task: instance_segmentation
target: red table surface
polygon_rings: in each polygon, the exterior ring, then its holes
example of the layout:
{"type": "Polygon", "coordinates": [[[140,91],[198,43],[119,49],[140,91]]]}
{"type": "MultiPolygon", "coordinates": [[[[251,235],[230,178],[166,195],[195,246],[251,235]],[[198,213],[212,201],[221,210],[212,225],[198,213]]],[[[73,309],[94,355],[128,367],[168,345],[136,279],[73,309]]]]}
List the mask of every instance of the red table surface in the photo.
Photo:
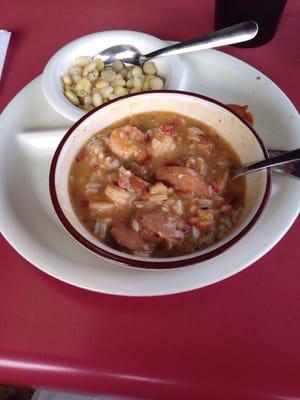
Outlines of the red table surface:
{"type": "MultiPolygon", "coordinates": [[[[153,298],[127,298],[91,293],[59,282],[34,268],[20,256],[1,237],[0,314],[0,382],[83,392],[120,394],[153,399],[300,399],[300,249],[299,242],[300,224],[299,219],[280,243],[269,253],[251,267],[231,278],[212,286],[184,294],[153,298]]],[[[213,29],[214,2],[209,0],[161,1],[76,1],[1,0],[0,28],[14,31],[0,88],[0,111],[23,86],[38,75],[51,55],[64,44],[87,33],[110,29],[130,29],[147,32],[165,39],[183,40],[213,29]]],[[[236,56],[261,70],[281,87],[299,109],[300,105],[300,86],[299,77],[300,55],[299,38],[300,4],[299,0],[289,0],[276,37],[267,45],[253,49],[225,48],[226,52],[236,56]]]]}

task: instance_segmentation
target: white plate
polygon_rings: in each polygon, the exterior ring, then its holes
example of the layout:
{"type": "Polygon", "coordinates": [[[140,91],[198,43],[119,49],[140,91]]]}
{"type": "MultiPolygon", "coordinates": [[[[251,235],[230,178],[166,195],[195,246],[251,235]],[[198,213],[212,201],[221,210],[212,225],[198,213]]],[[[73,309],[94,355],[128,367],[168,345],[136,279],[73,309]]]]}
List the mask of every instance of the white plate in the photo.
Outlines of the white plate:
{"type": "MultiPolygon", "coordinates": [[[[48,171],[51,158],[57,144],[70,123],[50,108],[42,94],[40,76],[26,86],[5,109],[0,119],[0,213],[1,229],[4,236],[19,253],[33,264],[48,274],[76,286],[99,292],[122,295],[137,296],[161,295],[182,292],[202,287],[221,280],[238,272],[250,265],[273,247],[287,231],[298,215],[300,207],[300,184],[295,178],[286,176],[274,176],[272,195],[266,211],[252,230],[237,244],[219,256],[200,264],[175,270],[142,270],[123,267],[103,261],[80,246],[67,234],[54,214],[50,201],[48,187],[48,171]]],[[[214,50],[208,50],[196,55],[185,56],[187,76],[191,78],[186,82],[186,89],[213,97],[226,103],[248,104],[255,117],[255,127],[269,148],[291,149],[300,146],[300,118],[295,108],[277,86],[257,70],[230,56],[214,50]]]]}

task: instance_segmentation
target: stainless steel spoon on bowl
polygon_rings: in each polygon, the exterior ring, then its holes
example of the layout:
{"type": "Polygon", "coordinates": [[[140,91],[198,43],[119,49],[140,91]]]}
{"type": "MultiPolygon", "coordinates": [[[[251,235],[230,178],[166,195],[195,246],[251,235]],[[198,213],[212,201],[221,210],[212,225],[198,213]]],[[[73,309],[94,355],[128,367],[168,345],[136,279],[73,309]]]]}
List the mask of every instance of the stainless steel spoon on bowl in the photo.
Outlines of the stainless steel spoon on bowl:
{"type": "Polygon", "coordinates": [[[93,59],[101,58],[105,65],[110,65],[116,60],[121,60],[126,65],[143,65],[145,62],[155,58],[181,54],[212,48],[244,42],[249,40],[255,37],[258,31],[258,24],[254,21],[249,21],[238,24],[189,40],[165,47],[154,51],[143,56],[138,49],[131,45],[126,44],[113,46],[104,50],[96,55],[93,59]]]}
{"type": "Polygon", "coordinates": [[[233,180],[243,175],[258,171],[265,168],[272,167],[293,162],[299,160],[300,160],[300,148],[295,150],[286,152],[282,152],[278,155],[264,160],[246,165],[241,167],[242,168],[235,169],[231,171],[231,179],[233,180]]]}

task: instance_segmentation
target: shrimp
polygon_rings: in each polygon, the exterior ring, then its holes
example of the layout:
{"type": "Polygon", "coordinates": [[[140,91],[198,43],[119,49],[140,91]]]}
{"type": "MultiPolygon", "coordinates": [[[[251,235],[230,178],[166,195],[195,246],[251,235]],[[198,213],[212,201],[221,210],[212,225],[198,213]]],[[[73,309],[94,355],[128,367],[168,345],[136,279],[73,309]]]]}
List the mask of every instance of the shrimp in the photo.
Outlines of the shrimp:
{"type": "Polygon", "coordinates": [[[117,128],[113,130],[110,136],[109,146],[114,153],[121,158],[127,160],[135,160],[139,162],[145,159],[147,155],[147,150],[145,140],[145,134],[137,128],[133,126],[128,125],[123,127],[117,128]]]}

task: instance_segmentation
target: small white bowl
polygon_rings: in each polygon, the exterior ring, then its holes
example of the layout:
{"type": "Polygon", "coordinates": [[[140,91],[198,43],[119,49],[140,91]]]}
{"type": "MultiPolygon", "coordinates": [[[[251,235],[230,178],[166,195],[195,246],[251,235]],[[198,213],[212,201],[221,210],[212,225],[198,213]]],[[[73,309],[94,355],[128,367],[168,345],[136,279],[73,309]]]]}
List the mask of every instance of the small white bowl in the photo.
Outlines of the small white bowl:
{"type": "Polygon", "coordinates": [[[81,244],[101,257],[115,261],[123,265],[145,268],[174,268],[197,263],[213,257],[219,254],[242,238],[259,218],[267,202],[270,192],[271,174],[270,170],[263,170],[246,176],[246,192],[244,209],[239,222],[228,236],[205,249],[179,257],[161,258],[151,258],[132,255],[111,248],[102,243],[83,226],[74,212],[71,203],[68,190],[68,182],[71,165],[81,147],[96,133],[130,115],[153,111],[166,111],[175,112],[202,121],[216,130],[220,136],[232,145],[243,164],[261,160],[267,157],[267,152],[262,142],[253,129],[238,116],[222,104],[212,99],[195,94],[173,91],[157,91],[136,94],[114,100],[91,111],[71,127],[59,145],[52,161],[50,173],[50,192],[53,205],[59,218],[69,233],[81,244]]]}
{"type": "MultiPolygon", "coordinates": [[[[160,39],[151,35],[139,32],[123,30],[110,30],[112,31],[97,32],[77,39],[66,45],[51,57],[44,70],[42,76],[42,89],[45,96],[50,105],[59,113],[68,119],[76,121],[87,112],[75,106],[64,96],[61,78],[74,63],[77,56],[86,55],[93,56],[105,49],[115,45],[126,44],[130,44],[139,49],[142,54],[146,54],[154,50],[167,46],[167,43],[160,39]]],[[[153,61],[156,65],[159,75],[166,78],[166,89],[182,89],[184,84],[185,76],[183,64],[179,56],[174,56],[170,57],[162,58],[153,61]]]]}

